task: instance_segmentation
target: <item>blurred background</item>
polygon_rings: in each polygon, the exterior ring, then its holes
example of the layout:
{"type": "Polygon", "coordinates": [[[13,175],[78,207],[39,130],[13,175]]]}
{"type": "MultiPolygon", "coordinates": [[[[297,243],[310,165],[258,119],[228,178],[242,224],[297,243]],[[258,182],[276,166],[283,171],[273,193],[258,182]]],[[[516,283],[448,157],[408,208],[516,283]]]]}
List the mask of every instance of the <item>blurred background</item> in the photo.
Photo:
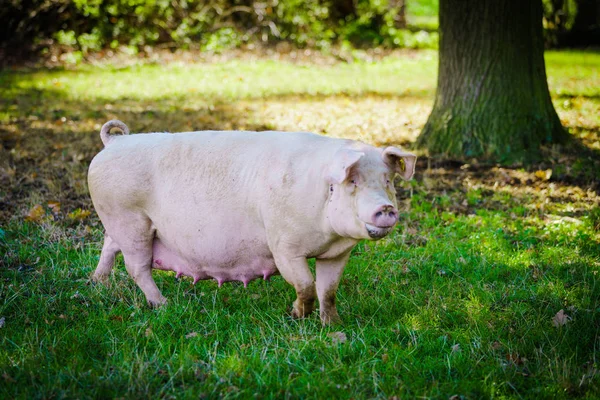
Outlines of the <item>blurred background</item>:
{"type": "MultiPolygon", "coordinates": [[[[438,0],[268,0],[262,1],[240,0],[171,0],[5,0],[0,10],[0,54],[5,63],[34,56],[61,57],[64,62],[75,63],[94,53],[121,48],[130,53],[143,55],[156,49],[181,50],[196,50],[219,52],[234,48],[253,48],[257,46],[275,46],[278,52],[289,52],[292,47],[313,48],[325,51],[341,47],[369,48],[373,47],[394,48],[436,48],[438,41],[438,0]]],[[[547,48],[596,46],[600,44],[600,3],[596,0],[543,0],[545,40],[547,48]]]]}

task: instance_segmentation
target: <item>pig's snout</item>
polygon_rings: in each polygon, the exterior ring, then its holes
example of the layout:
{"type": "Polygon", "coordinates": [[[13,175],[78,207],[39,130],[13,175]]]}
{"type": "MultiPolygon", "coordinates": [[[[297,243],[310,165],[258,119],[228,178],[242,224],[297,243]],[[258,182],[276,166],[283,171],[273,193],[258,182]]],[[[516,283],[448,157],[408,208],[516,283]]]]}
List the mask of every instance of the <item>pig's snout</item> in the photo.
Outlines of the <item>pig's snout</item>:
{"type": "Polygon", "coordinates": [[[365,224],[369,237],[376,240],[386,236],[392,229],[398,220],[398,211],[392,204],[386,204],[378,207],[371,217],[371,223],[367,223],[365,224]]]}
{"type": "Polygon", "coordinates": [[[393,227],[396,223],[398,219],[398,213],[396,209],[393,205],[388,204],[380,207],[376,210],[372,217],[372,224],[377,227],[382,228],[389,228],[393,227]]]}

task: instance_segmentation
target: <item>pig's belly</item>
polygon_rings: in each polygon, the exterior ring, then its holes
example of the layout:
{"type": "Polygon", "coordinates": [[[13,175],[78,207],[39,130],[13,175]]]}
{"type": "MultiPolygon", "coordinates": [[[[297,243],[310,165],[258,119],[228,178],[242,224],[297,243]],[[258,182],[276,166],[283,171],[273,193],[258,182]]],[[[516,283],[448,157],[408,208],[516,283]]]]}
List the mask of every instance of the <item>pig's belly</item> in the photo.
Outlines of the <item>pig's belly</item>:
{"type": "Polygon", "coordinates": [[[215,279],[219,286],[228,281],[242,281],[246,287],[252,279],[262,278],[266,280],[271,276],[278,272],[271,253],[266,244],[253,239],[207,237],[194,240],[185,239],[170,241],[165,239],[161,241],[159,233],[153,242],[153,268],[176,272],[177,277],[186,276],[193,278],[194,285],[200,280],[215,279]]]}

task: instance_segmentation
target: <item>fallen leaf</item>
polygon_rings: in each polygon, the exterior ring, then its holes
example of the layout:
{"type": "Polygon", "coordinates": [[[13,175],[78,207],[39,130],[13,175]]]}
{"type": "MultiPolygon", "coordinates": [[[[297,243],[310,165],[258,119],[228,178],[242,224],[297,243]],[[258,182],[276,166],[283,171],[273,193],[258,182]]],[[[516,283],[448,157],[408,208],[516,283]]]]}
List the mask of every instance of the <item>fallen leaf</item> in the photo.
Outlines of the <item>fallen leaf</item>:
{"type": "Polygon", "coordinates": [[[570,315],[565,314],[563,309],[561,309],[553,318],[552,320],[553,324],[556,328],[558,328],[567,324],[571,319],[570,315]]]}
{"type": "Polygon", "coordinates": [[[382,362],[386,363],[389,359],[389,357],[387,353],[386,353],[382,355],[382,362]]]}
{"type": "Polygon", "coordinates": [[[239,388],[236,386],[232,385],[227,388],[227,392],[232,393],[230,392],[235,392],[239,391],[239,388]]]}
{"type": "Polygon", "coordinates": [[[461,351],[460,346],[460,344],[456,343],[458,344],[454,344],[451,349],[451,353],[457,353],[461,351]]]}
{"type": "Polygon", "coordinates": [[[88,217],[91,213],[91,212],[87,210],[83,210],[79,208],[72,212],[67,215],[69,219],[73,220],[74,221],[82,221],[88,217]]]}
{"type": "Polygon", "coordinates": [[[26,221],[36,222],[40,221],[45,214],[45,211],[43,207],[39,204],[38,204],[33,207],[25,217],[26,221]]]}
{"type": "Polygon", "coordinates": [[[516,365],[520,365],[524,363],[527,360],[523,358],[522,358],[516,353],[510,353],[506,355],[506,360],[516,365]]]}
{"type": "Polygon", "coordinates": [[[539,170],[534,173],[534,174],[538,179],[546,181],[550,179],[552,175],[552,169],[548,169],[546,170],[539,170]]]}
{"type": "Polygon", "coordinates": [[[418,233],[418,229],[414,227],[410,226],[412,227],[409,227],[404,231],[408,234],[414,235],[418,233]]]}
{"type": "Polygon", "coordinates": [[[506,172],[502,169],[500,169],[499,172],[501,176],[505,183],[509,183],[512,181],[512,177],[506,172]]]}
{"type": "Polygon", "coordinates": [[[337,331],[339,332],[332,332],[327,335],[329,337],[332,339],[332,343],[335,344],[341,344],[346,342],[347,341],[347,337],[345,333],[343,332],[337,331]]]}
{"type": "Polygon", "coordinates": [[[47,204],[54,215],[55,213],[55,215],[60,213],[60,202],[54,201],[48,201],[47,204]]]}
{"type": "Polygon", "coordinates": [[[152,331],[151,327],[148,327],[145,331],[145,336],[148,337],[152,335],[152,331]]]}
{"type": "Polygon", "coordinates": [[[186,338],[187,339],[198,336],[198,333],[196,332],[191,332],[189,333],[185,336],[186,338]]]}

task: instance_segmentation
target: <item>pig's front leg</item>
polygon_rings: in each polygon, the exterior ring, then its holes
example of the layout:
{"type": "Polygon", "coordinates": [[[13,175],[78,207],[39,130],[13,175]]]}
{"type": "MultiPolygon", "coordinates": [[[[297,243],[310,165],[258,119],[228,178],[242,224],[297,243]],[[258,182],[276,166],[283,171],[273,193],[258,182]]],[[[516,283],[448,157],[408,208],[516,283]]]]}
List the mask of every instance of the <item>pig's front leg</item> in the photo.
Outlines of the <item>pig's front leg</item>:
{"type": "Polygon", "coordinates": [[[320,317],[323,325],[336,324],[342,322],[336,307],[336,295],[340,280],[345,266],[350,256],[350,251],[334,259],[316,259],[316,288],[319,301],[320,317]]]}
{"type": "Polygon", "coordinates": [[[316,296],[314,279],[305,257],[286,257],[280,253],[274,255],[276,264],[279,271],[283,278],[295,288],[297,297],[293,304],[292,313],[292,317],[297,318],[302,318],[308,316],[314,309],[314,304],[316,296]]]}

